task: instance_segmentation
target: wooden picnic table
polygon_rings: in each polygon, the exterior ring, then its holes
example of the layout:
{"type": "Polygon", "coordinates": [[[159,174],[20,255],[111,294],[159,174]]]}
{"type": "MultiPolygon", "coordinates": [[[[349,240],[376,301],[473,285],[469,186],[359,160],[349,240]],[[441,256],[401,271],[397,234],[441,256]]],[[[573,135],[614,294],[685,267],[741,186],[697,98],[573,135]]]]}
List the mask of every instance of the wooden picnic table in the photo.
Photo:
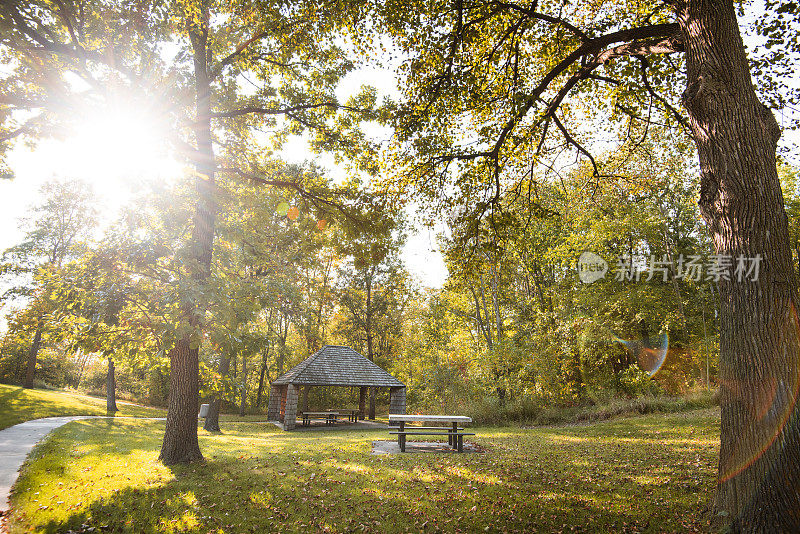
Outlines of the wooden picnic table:
{"type": "Polygon", "coordinates": [[[390,426],[396,423],[399,427],[399,432],[392,432],[392,434],[397,434],[401,452],[405,452],[405,441],[406,435],[410,433],[422,435],[441,435],[446,430],[448,437],[448,442],[450,446],[461,452],[462,448],[462,437],[465,435],[475,435],[459,432],[464,428],[459,428],[459,424],[467,424],[472,422],[471,418],[467,416],[441,415],[407,415],[389,414],[389,421],[390,426]],[[426,430],[434,430],[439,427],[406,427],[407,422],[437,423],[451,426],[443,426],[441,432],[417,432],[413,429],[418,428],[426,430]]]}

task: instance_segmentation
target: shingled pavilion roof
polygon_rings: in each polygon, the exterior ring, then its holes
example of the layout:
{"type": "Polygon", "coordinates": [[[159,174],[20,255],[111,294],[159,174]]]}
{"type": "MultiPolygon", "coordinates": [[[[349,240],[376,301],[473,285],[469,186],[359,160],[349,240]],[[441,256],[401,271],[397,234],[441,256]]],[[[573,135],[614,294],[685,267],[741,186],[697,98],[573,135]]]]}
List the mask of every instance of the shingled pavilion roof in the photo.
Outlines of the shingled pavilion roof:
{"type": "Polygon", "coordinates": [[[271,385],[288,385],[286,384],[321,386],[362,386],[385,387],[404,387],[405,385],[374,363],[350,347],[330,345],[325,345],[311,356],[274,381],[271,385]]]}

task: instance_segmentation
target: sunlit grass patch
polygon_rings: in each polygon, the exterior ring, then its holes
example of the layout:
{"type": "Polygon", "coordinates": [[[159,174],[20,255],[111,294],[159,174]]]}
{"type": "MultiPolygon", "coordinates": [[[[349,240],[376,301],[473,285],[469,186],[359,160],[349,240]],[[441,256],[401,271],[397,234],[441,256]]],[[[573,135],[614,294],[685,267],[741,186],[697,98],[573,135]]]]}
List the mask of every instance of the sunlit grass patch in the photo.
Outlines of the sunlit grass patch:
{"type": "Polygon", "coordinates": [[[710,410],[686,415],[647,416],[578,427],[524,429],[479,427],[475,441],[487,450],[482,454],[443,454],[371,455],[371,441],[389,438],[387,431],[331,430],[287,433],[268,425],[244,422],[224,424],[222,434],[199,433],[206,462],[167,469],[157,461],[164,423],[151,421],[85,421],[65,426],[37,450],[21,476],[13,495],[12,533],[30,530],[57,532],[87,525],[118,531],[152,532],[349,531],[397,532],[426,530],[463,531],[528,531],[641,532],[708,531],[707,508],[714,484],[718,414],[710,410]]]}
{"type": "MultiPolygon", "coordinates": [[[[106,399],[99,399],[74,393],[33,389],[25,389],[20,387],[0,384],[0,429],[8,427],[29,420],[46,417],[78,415],[106,415],[106,399]]],[[[118,402],[118,416],[156,417],[166,416],[164,410],[118,402]]]]}

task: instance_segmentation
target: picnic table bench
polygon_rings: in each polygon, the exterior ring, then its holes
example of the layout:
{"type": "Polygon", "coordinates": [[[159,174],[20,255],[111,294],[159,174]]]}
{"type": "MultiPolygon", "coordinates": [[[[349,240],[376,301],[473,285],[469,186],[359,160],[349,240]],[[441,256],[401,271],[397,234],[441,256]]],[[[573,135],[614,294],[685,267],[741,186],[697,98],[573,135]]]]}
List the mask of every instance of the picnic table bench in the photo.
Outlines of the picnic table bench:
{"type": "Polygon", "coordinates": [[[465,433],[459,424],[472,423],[472,418],[465,416],[433,415],[403,415],[389,414],[389,425],[398,424],[398,430],[390,432],[390,435],[397,435],[399,445],[401,452],[405,452],[406,439],[407,435],[423,435],[448,436],[448,444],[459,452],[463,452],[463,437],[476,435],[472,433],[465,433]],[[426,422],[443,424],[448,426],[406,426],[406,422],[426,422]]]}
{"type": "Polygon", "coordinates": [[[339,415],[343,415],[346,414],[349,422],[357,422],[360,414],[361,413],[359,409],[332,409],[327,412],[335,412],[339,415]]]}
{"type": "Polygon", "coordinates": [[[324,420],[326,425],[332,425],[336,423],[339,413],[334,411],[314,412],[307,411],[302,413],[302,422],[303,426],[308,426],[311,419],[324,420]]]}

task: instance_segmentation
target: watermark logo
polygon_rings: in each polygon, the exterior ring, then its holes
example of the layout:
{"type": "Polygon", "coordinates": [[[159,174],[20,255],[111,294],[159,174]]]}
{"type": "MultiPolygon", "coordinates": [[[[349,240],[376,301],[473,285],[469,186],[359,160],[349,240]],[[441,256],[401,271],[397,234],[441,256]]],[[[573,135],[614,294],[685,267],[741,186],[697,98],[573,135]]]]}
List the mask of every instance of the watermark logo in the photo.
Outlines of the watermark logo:
{"type": "MultiPolygon", "coordinates": [[[[711,255],[706,258],[699,255],[679,256],[672,260],[665,255],[659,256],[637,256],[623,255],[618,258],[612,270],[614,280],[621,282],[638,282],[642,280],[649,282],[654,279],[665,282],[670,279],[717,282],[722,281],[754,282],[758,279],[763,258],[760,254],[754,257],[721,255],[711,255]]],[[[609,264],[599,255],[587,251],[580,255],[578,262],[578,274],[581,281],[588,284],[604,278],[609,271],[609,264]]]]}
{"type": "Polygon", "coordinates": [[[604,278],[609,269],[608,263],[600,256],[592,252],[587,252],[582,253],[578,261],[578,272],[580,280],[584,283],[588,284],[604,278]]]}

